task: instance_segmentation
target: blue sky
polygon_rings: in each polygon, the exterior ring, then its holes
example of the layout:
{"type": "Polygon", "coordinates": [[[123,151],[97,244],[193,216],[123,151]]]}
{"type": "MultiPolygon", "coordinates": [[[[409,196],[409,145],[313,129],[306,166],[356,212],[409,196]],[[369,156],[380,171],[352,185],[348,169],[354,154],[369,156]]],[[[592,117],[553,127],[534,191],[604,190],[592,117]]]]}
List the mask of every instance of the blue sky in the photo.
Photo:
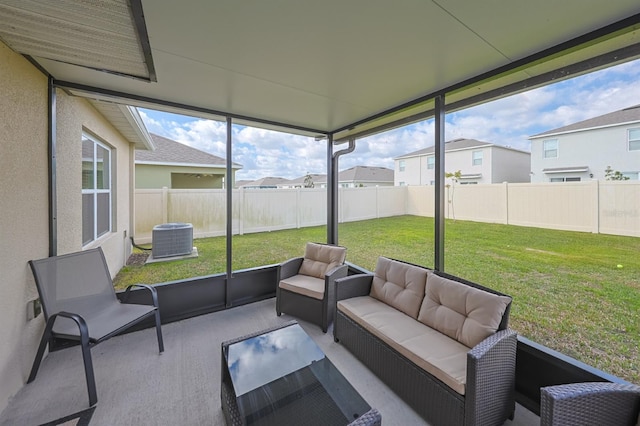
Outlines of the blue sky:
{"type": "MultiPolygon", "coordinates": [[[[528,137],[549,130],[631,106],[640,104],[640,59],[620,65],[515,95],[458,112],[446,114],[445,139],[471,138],[529,151],[528,137]]],[[[269,176],[296,178],[308,173],[326,173],[326,143],[305,137],[243,126],[233,126],[233,161],[244,165],[236,176],[237,180],[251,180],[269,176]]],[[[415,124],[359,140],[353,153],[340,157],[340,170],[358,165],[394,167],[393,158],[434,144],[434,120],[426,120],[415,124]]],[[[226,123],[144,109],[139,109],[149,132],[161,135],[224,158],[226,154],[226,123]]]]}

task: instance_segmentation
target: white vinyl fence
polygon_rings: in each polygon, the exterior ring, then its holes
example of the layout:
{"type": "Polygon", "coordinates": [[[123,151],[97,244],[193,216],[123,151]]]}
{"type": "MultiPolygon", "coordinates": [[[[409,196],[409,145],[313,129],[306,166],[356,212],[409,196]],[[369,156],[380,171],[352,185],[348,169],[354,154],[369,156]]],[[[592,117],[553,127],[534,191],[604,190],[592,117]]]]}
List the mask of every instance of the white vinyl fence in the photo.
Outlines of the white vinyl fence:
{"type": "MultiPolygon", "coordinates": [[[[623,182],[591,181],[566,183],[459,185],[447,188],[445,214],[447,218],[472,221],[640,237],[640,182],[623,182]]],[[[233,233],[239,234],[299,228],[327,224],[327,189],[244,189],[233,191],[233,233]]],[[[224,190],[191,189],[136,189],[135,238],[138,243],[150,243],[153,225],[171,222],[185,222],[194,224],[194,238],[226,235],[226,194],[224,190]]],[[[339,222],[346,222],[402,215],[434,216],[434,186],[404,186],[389,187],[341,188],[339,192],[339,222]]]]}

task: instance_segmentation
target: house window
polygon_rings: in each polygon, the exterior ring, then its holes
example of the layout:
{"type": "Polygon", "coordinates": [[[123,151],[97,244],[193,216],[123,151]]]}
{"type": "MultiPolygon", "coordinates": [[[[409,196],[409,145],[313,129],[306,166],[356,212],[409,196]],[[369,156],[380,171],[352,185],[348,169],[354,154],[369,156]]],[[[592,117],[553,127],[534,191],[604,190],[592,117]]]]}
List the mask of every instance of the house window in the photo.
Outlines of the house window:
{"type": "Polygon", "coordinates": [[[406,164],[405,166],[405,160],[399,160],[399,171],[401,172],[405,171],[406,164]]]}
{"type": "Polygon", "coordinates": [[[640,180],[640,172],[624,172],[621,174],[625,177],[629,178],[629,180],[640,180]]]}
{"type": "Polygon", "coordinates": [[[582,178],[578,177],[557,177],[556,178],[552,178],[551,177],[550,182],[580,182],[582,178]]]}
{"type": "Polygon", "coordinates": [[[402,181],[400,181],[399,184],[399,186],[406,186],[406,182],[402,181]]]}
{"type": "Polygon", "coordinates": [[[472,154],[472,163],[475,167],[476,166],[482,165],[483,155],[483,151],[473,151],[472,154]]]}
{"type": "Polygon", "coordinates": [[[640,150],[640,128],[635,128],[637,129],[630,129],[628,132],[628,147],[629,151],[635,151],[640,150]]]}
{"type": "Polygon", "coordinates": [[[558,140],[556,139],[549,139],[551,140],[547,140],[543,141],[544,157],[545,158],[557,158],[558,156],[558,140]]]}
{"type": "Polygon", "coordinates": [[[430,156],[428,157],[427,158],[427,169],[434,169],[435,167],[435,158],[434,156],[430,156]]]}
{"type": "Polygon", "coordinates": [[[112,227],[111,157],[111,149],[90,135],[83,133],[82,138],[82,239],[83,245],[87,245],[101,236],[111,231],[112,227]]]}

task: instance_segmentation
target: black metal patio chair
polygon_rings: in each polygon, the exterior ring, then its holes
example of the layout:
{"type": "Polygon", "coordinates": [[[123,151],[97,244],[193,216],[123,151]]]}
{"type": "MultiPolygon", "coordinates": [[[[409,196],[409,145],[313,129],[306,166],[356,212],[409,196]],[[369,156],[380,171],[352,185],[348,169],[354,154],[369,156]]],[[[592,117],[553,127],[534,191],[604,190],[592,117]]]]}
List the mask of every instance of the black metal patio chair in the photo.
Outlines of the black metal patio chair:
{"type": "Polygon", "coordinates": [[[90,348],[122,332],[147,318],[154,316],[159,350],[161,354],[164,350],[156,289],[147,285],[138,284],[127,287],[124,298],[125,302],[132,287],[144,287],[150,291],[153,305],[128,304],[120,302],[116,295],[104,255],[101,248],[97,248],[80,252],[29,261],[35,280],[45,316],[46,324],[27,383],[31,382],[35,379],[46,347],[52,337],[80,341],[89,396],[90,407],[97,403],[97,394],[90,348]]]}

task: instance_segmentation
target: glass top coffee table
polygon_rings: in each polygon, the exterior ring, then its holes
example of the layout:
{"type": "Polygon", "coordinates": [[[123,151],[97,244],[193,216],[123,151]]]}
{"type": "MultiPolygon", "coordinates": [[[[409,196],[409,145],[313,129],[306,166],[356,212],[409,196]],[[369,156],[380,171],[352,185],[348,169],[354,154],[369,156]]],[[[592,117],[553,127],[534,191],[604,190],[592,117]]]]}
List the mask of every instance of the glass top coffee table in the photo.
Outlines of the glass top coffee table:
{"type": "Polygon", "coordinates": [[[271,329],[222,343],[222,365],[221,402],[227,423],[235,425],[348,425],[372,409],[335,367],[297,322],[292,321],[271,329]]]}

